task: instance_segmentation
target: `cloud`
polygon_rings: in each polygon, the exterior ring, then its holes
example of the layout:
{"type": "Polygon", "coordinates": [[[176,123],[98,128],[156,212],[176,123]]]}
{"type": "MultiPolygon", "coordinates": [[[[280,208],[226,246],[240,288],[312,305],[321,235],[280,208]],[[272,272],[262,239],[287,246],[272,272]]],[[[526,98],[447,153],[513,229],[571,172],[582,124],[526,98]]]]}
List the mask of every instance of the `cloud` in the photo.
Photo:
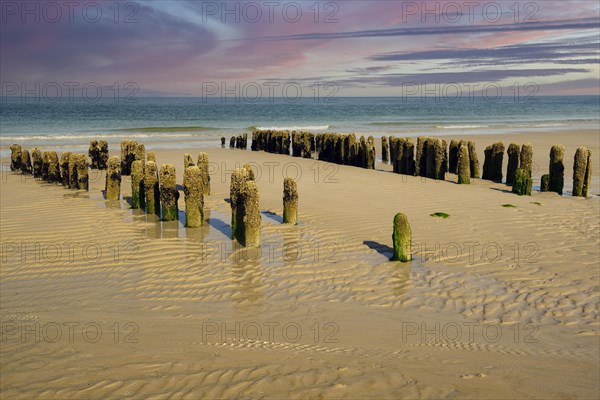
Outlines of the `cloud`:
{"type": "Polygon", "coordinates": [[[427,73],[401,74],[390,74],[368,77],[356,77],[347,79],[341,82],[344,84],[368,84],[376,86],[398,86],[417,84],[440,84],[463,83],[496,83],[505,79],[559,76],[571,73],[586,73],[591,70],[580,68],[565,68],[563,69],[496,69],[465,72],[449,72],[427,73]]]}
{"type": "Polygon", "coordinates": [[[542,22],[518,23],[505,24],[465,25],[440,26],[430,27],[415,27],[383,29],[320,33],[312,33],[262,37],[257,39],[276,41],[283,40],[313,40],[359,38],[367,38],[393,36],[410,36],[435,35],[490,33],[526,31],[578,30],[589,29],[598,29],[600,21],[598,18],[582,18],[578,19],[561,20],[542,22]]]}

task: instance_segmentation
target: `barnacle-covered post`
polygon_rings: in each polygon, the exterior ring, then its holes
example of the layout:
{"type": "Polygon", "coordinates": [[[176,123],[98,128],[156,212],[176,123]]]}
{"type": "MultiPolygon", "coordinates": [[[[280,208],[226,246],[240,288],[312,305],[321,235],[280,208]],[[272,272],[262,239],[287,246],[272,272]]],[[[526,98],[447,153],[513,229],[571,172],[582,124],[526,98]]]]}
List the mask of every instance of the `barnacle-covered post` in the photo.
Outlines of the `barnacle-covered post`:
{"type": "Polygon", "coordinates": [[[507,150],[508,161],[507,165],[506,182],[507,185],[511,185],[515,182],[516,178],[516,172],[519,167],[519,162],[520,154],[521,150],[519,145],[515,143],[511,143],[507,150]]]}
{"type": "Polygon", "coordinates": [[[178,219],[178,202],[179,194],[176,185],[176,174],[175,167],[171,164],[163,164],[160,169],[160,200],[162,212],[162,221],[173,221],[178,219]]]}
{"type": "Polygon", "coordinates": [[[158,179],[158,172],[156,164],[154,161],[147,161],[144,170],[144,179],[145,201],[145,210],[146,214],[153,214],[160,215],[160,203],[158,179]]]}
{"type": "Polygon", "coordinates": [[[185,169],[183,182],[186,210],[186,227],[191,228],[195,228],[203,225],[204,211],[203,212],[204,203],[202,183],[202,172],[198,166],[191,166],[185,169]]]}
{"type": "Polygon", "coordinates": [[[110,157],[107,163],[106,184],[106,200],[120,200],[120,192],[121,178],[120,165],[121,165],[119,157],[115,156],[110,157]]]}
{"type": "Polygon", "coordinates": [[[297,224],[298,220],[297,214],[298,212],[298,197],[297,184],[295,180],[289,177],[284,179],[283,206],[283,223],[288,224],[297,224]]]}
{"type": "Polygon", "coordinates": [[[11,159],[10,170],[13,171],[17,171],[21,169],[22,155],[22,150],[21,146],[17,144],[14,144],[10,146],[11,154],[11,159]]]}
{"type": "Polygon", "coordinates": [[[132,184],[131,193],[131,205],[132,209],[139,209],[145,207],[144,182],[144,166],[145,162],[141,160],[136,160],[132,163],[131,176],[131,186],[132,184]]]}
{"type": "Polygon", "coordinates": [[[412,260],[411,250],[412,242],[411,229],[406,215],[402,213],[397,213],[394,218],[393,235],[392,234],[393,244],[393,255],[391,259],[393,261],[397,261],[406,262],[412,260]]]}

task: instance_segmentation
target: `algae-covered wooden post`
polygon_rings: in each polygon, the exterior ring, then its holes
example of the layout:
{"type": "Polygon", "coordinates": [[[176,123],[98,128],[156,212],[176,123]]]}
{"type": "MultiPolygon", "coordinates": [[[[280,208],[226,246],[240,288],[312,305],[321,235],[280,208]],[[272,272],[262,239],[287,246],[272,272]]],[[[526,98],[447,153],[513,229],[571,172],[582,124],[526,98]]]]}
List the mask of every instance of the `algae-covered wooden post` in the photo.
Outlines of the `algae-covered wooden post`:
{"type": "Polygon", "coordinates": [[[99,170],[106,170],[109,157],[108,143],[104,140],[100,140],[98,144],[99,148],[99,152],[98,167],[99,170]]]}
{"type": "Polygon", "coordinates": [[[549,178],[549,191],[555,192],[562,196],[564,184],[564,166],[563,161],[565,149],[561,144],[552,146],[550,153],[549,178]]]}
{"type": "Polygon", "coordinates": [[[393,261],[399,261],[406,262],[412,259],[411,251],[412,241],[411,229],[406,215],[402,213],[397,213],[394,218],[393,235],[392,234],[393,244],[393,255],[391,259],[393,261]]]}
{"type": "Polygon", "coordinates": [[[244,164],[242,168],[246,169],[248,173],[248,180],[255,180],[255,176],[254,172],[252,168],[249,164],[244,164]]]}
{"type": "Polygon", "coordinates": [[[68,168],[69,176],[68,187],[71,189],[78,189],[77,166],[78,154],[74,153],[72,153],[69,157],[69,161],[68,168]]]}
{"type": "Polygon", "coordinates": [[[204,213],[203,209],[204,203],[202,185],[202,172],[198,166],[191,166],[185,169],[183,182],[186,210],[186,227],[191,228],[199,227],[203,225],[204,213]]]}
{"type": "Polygon", "coordinates": [[[493,144],[492,149],[492,175],[491,180],[498,183],[501,183],[503,178],[502,168],[505,148],[503,142],[498,142],[493,144]]]}
{"type": "Polygon", "coordinates": [[[507,150],[508,161],[507,165],[506,180],[506,185],[513,185],[516,179],[516,172],[519,167],[519,161],[521,150],[520,146],[515,143],[511,143],[507,150]]]}
{"type": "Polygon", "coordinates": [[[44,151],[42,157],[42,171],[41,176],[42,180],[47,181],[48,179],[49,156],[49,151],[44,151]]]}
{"type": "Polygon", "coordinates": [[[457,139],[453,139],[450,141],[449,150],[449,159],[448,172],[451,173],[457,174],[458,168],[458,160],[460,147],[460,143],[457,139]]]}
{"type": "Polygon", "coordinates": [[[160,169],[160,199],[162,214],[162,221],[173,221],[178,219],[178,203],[179,194],[176,185],[176,174],[175,167],[171,164],[163,164],[160,169]]]}
{"type": "Polygon", "coordinates": [[[230,139],[230,143],[229,145],[230,149],[231,149],[235,148],[236,144],[236,137],[234,136],[233,135],[230,139]]]}
{"type": "Polygon", "coordinates": [[[78,154],[76,158],[75,165],[77,176],[77,189],[84,190],[89,190],[88,164],[86,156],[83,154],[78,154]]]}
{"type": "Polygon", "coordinates": [[[158,173],[156,163],[153,161],[147,161],[144,171],[144,180],[145,202],[145,212],[148,214],[153,214],[160,215],[160,203],[158,181],[158,173]]]}
{"type": "Polygon", "coordinates": [[[585,176],[584,177],[584,182],[582,191],[582,195],[583,197],[587,197],[591,188],[592,174],[592,151],[588,149],[587,154],[588,152],[588,158],[585,176]]]}
{"type": "Polygon", "coordinates": [[[91,140],[89,146],[88,151],[88,155],[90,158],[90,165],[91,169],[99,169],[100,149],[99,144],[97,140],[91,140]]]}
{"type": "Polygon", "coordinates": [[[283,206],[283,223],[288,224],[298,224],[298,219],[297,215],[298,211],[298,197],[297,184],[295,180],[289,177],[284,179],[283,206]]]}
{"type": "Polygon", "coordinates": [[[106,192],[105,196],[107,200],[120,200],[121,174],[121,163],[119,157],[115,156],[110,157],[107,163],[106,184],[106,192]]]}
{"type": "Polygon", "coordinates": [[[243,168],[236,168],[231,176],[230,191],[230,203],[232,214],[231,220],[232,234],[232,239],[236,237],[237,226],[240,196],[243,186],[248,179],[249,181],[249,173],[247,169],[243,168]]]}
{"type": "Polygon", "coordinates": [[[21,146],[17,144],[14,144],[10,146],[11,154],[11,159],[10,170],[13,171],[18,171],[21,169],[22,155],[22,150],[21,146]]]}
{"type": "Polygon", "coordinates": [[[527,171],[531,177],[532,176],[533,160],[533,145],[530,143],[526,143],[522,145],[521,150],[519,164],[519,168],[523,169],[527,171]]]}
{"type": "Polygon", "coordinates": [[[184,167],[184,171],[189,167],[195,165],[191,156],[189,153],[185,153],[184,156],[184,163],[183,161],[184,167]]]}
{"type": "Polygon", "coordinates": [[[47,180],[50,182],[61,182],[61,168],[59,159],[57,153],[54,151],[50,151],[48,157],[49,161],[48,168],[48,175],[47,180]]]}
{"type": "Polygon", "coordinates": [[[522,196],[526,195],[529,196],[531,195],[533,179],[530,175],[529,171],[524,169],[518,168],[515,175],[515,182],[513,183],[512,192],[518,195],[522,196]]]}
{"type": "Polygon", "coordinates": [[[37,178],[41,178],[42,172],[42,164],[43,164],[41,151],[37,148],[33,147],[31,152],[32,166],[32,172],[34,177],[37,178]]]}
{"type": "Polygon", "coordinates": [[[468,146],[465,144],[460,144],[456,157],[456,168],[458,175],[458,184],[470,184],[470,162],[468,146]]]}
{"type": "Polygon", "coordinates": [[[156,157],[155,152],[151,151],[150,151],[148,152],[147,153],[147,162],[152,161],[152,162],[156,162],[156,157]]]}
{"type": "Polygon", "coordinates": [[[381,138],[381,161],[382,161],[387,164],[390,160],[390,147],[388,143],[387,139],[385,136],[381,138]]]}
{"type": "Polygon", "coordinates": [[[24,149],[22,150],[21,163],[21,172],[24,174],[31,174],[32,172],[31,160],[30,155],[28,150],[24,149]]]}
{"type": "Polygon", "coordinates": [[[255,182],[250,180],[243,183],[238,206],[239,208],[237,215],[237,219],[236,238],[241,245],[247,247],[260,247],[260,230],[261,218],[259,204],[258,188],[255,182]]]}
{"type": "Polygon", "coordinates": [[[144,161],[140,160],[136,160],[132,163],[131,172],[131,186],[132,184],[131,193],[131,205],[132,209],[139,209],[145,207],[144,182],[144,161]]]}
{"type": "Polygon", "coordinates": [[[68,187],[69,185],[69,163],[70,157],[72,153],[70,152],[66,152],[61,154],[60,161],[60,168],[62,181],[62,185],[68,187]]]}
{"type": "Polygon", "coordinates": [[[470,162],[470,177],[473,178],[479,178],[480,176],[480,168],[478,159],[476,149],[475,143],[472,141],[468,141],[468,145],[470,162]]]}
{"type": "Polygon", "coordinates": [[[572,192],[573,196],[581,197],[581,196],[585,197],[587,194],[586,182],[588,163],[591,156],[591,152],[584,147],[579,147],[576,151],[574,158],[573,175],[573,190],[572,192]]]}
{"type": "Polygon", "coordinates": [[[226,144],[226,139],[225,137],[221,137],[221,147],[224,148],[226,144]]]}
{"type": "Polygon", "coordinates": [[[198,158],[197,164],[200,169],[202,176],[202,187],[204,195],[210,195],[210,182],[209,167],[208,154],[204,152],[200,152],[198,158]]]}
{"type": "Polygon", "coordinates": [[[550,179],[550,175],[548,174],[544,174],[546,175],[542,175],[541,179],[540,190],[542,192],[546,192],[550,191],[550,187],[549,183],[550,179]]]}

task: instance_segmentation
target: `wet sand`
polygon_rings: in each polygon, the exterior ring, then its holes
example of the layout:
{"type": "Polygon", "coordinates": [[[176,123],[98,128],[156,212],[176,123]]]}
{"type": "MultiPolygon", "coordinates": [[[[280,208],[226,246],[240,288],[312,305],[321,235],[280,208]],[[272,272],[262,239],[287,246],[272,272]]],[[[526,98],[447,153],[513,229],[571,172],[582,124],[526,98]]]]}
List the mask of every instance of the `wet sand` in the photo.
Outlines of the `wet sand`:
{"type": "MultiPolygon", "coordinates": [[[[586,199],[536,192],[530,197],[514,196],[506,185],[476,179],[471,186],[457,185],[453,174],[445,182],[393,174],[390,166],[378,162],[375,171],[268,153],[225,149],[157,150],[157,165],[172,163],[177,167],[177,184],[183,183],[183,154],[207,151],[211,165],[211,195],[205,197],[205,226],[191,230],[183,227],[184,196],[179,197],[180,221],[164,222],[129,209],[130,179],[123,177],[121,203],[107,203],[102,196],[105,172],[90,171],[90,192],[75,191],[5,172],[1,185],[1,222],[0,315],[2,330],[0,393],[3,398],[452,398],[595,398],[599,390],[600,209],[598,199],[598,134],[591,131],[557,135],[530,134],[474,137],[482,164],[484,148],[495,141],[533,143],[538,176],[546,172],[550,147],[557,142],[565,145],[565,184],[570,187],[574,149],[583,145],[594,151],[593,198],[586,199]],[[240,248],[230,238],[229,177],[234,168],[249,162],[255,171],[262,215],[261,253],[240,248]],[[415,260],[410,263],[391,262],[392,220],[397,211],[407,214],[412,227],[415,260]],[[299,195],[299,226],[281,225],[284,176],[297,178],[299,195]],[[448,219],[430,217],[435,211],[450,214],[448,219]]],[[[118,143],[110,143],[111,155],[118,154],[118,143]]]]}

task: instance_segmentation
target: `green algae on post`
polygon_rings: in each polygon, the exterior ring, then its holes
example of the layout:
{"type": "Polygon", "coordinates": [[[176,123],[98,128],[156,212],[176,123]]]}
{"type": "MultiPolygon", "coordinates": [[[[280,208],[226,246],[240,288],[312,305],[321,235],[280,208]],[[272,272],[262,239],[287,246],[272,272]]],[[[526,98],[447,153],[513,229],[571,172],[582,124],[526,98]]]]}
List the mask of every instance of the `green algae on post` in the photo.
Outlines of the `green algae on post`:
{"type": "Polygon", "coordinates": [[[549,174],[544,174],[546,175],[542,175],[541,180],[540,191],[543,192],[548,192],[550,188],[549,186],[549,182],[550,176],[549,174]]]}
{"type": "Polygon", "coordinates": [[[198,157],[197,164],[200,169],[202,176],[202,187],[204,195],[210,195],[210,184],[209,165],[208,154],[204,152],[200,152],[198,157]]]}
{"type": "Polygon", "coordinates": [[[66,152],[61,154],[60,161],[60,166],[62,185],[68,187],[69,185],[69,163],[70,157],[72,153],[70,152],[66,152]]]}
{"type": "Polygon", "coordinates": [[[519,162],[520,168],[526,170],[530,176],[532,175],[533,153],[533,145],[530,143],[524,143],[521,148],[520,158],[519,162]]]}
{"type": "Polygon", "coordinates": [[[77,166],[78,154],[74,153],[73,153],[69,155],[68,173],[69,179],[68,183],[68,187],[71,189],[78,189],[77,166]]]}
{"type": "Polygon", "coordinates": [[[391,259],[393,261],[409,262],[412,258],[411,252],[412,242],[411,228],[406,215],[402,213],[397,213],[394,218],[393,225],[393,232],[392,236],[393,244],[393,255],[391,259]]]}
{"type": "Polygon", "coordinates": [[[203,225],[204,211],[203,212],[204,203],[202,183],[202,172],[198,166],[189,166],[184,172],[183,185],[185,198],[186,212],[186,227],[191,228],[199,227],[203,225]]]}
{"type": "Polygon", "coordinates": [[[573,196],[581,197],[587,195],[587,190],[584,191],[584,189],[587,173],[588,162],[590,158],[590,151],[583,147],[579,147],[576,151],[574,158],[573,175],[573,190],[572,192],[573,196]]]}
{"type": "Polygon", "coordinates": [[[237,234],[237,228],[240,197],[243,185],[249,180],[249,173],[247,169],[243,168],[236,168],[231,176],[230,189],[230,203],[232,215],[231,217],[232,239],[236,238],[237,234]]]}
{"type": "Polygon", "coordinates": [[[450,215],[446,213],[442,212],[437,212],[430,214],[430,216],[435,217],[443,218],[444,219],[448,218],[450,215]]]}
{"type": "Polygon", "coordinates": [[[88,164],[86,156],[83,154],[78,154],[75,162],[75,166],[77,173],[77,189],[84,190],[89,190],[88,164]]]}
{"type": "Polygon", "coordinates": [[[147,161],[148,162],[153,161],[151,162],[156,162],[156,157],[155,152],[151,151],[150,151],[146,153],[147,161]]]}
{"type": "Polygon", "coordinates": [[[48,182],[56,183],[57,182],[61,182],[61,167],[59,159],[57,153],[54,151],[50,151],[48,155],[48,173],[47,178],[48,182]]]}
{"type": "Polygon", "coordinates": [[[259,203],[258,187],[254,181],[247,181],[243,183],[240,193],[237,216],[236,238],[241,245],[247,247],[260,247],[260,229],[261,219],[259,203]]]}
{"type": "Polygon", "coordinates": [[[121,163],[119,157],[115,156],[111,156],[107,162],[106,185],[106,192],[105,196],[107,200],[120,200],[121,173],[120,167],[121,163]]]}
{"type": "Polygon", "coordinates": [[[148,214],[153,214],[160,215],[160,202],[158,180],[158,173],[156,163],[153,161],[147,161],[147,162],[144,168],[144,181],[145,203],[145,212],[148,214]]]}
{"type": "Polygon", "coordinates": [[[131,186],[132,184],[131,193],[131,208],[136,209],[145,208],[144,189],[144,184],[143,180],[144,174],[144,161],[140,160],[136,160],[132,163],[131,176],[131,186]]]}
{"type": "Polygon", "coordinates": [[[479,178],[480,176],[480,168],[478,159],[476,149],[475,143],[472,141],[468,141],[468,145],[470,162],[470,177],[473,178],[479,178]]]}
{"type": "MultiPolygon", "coordinates": [[[[32,166],[32,172],[34,177],[37,178],[41,178],[42,174],[43,161],[42,160],[42,155],[41,151],[37,148],[33,147],[31,152],[32,166]]],[[[70,156],[71,153],[66,153],[70,156]]]]}
{"type": "Polygon", "coordinates": [[[517,170],[519,167],[519,161],[521,150],[519,144],[511,143],[507,150],[508,161],[507,165],[506,180],[506,185],[514,185],[516,178],[517,170]]]}
{"type": "Polygon", "coordinates": [[[456,159],[456,169],[458,173],[458,184],[470,184],[470,162],[468,146],[464,144],[461,144],[457,152],[456,159]]]}
{"type": "Polygon", "coordinates": [[[21,172],[24,174],[31,174],[32,172],[31,158],[28,150],[24,149],[22,150],[21,163],[21,172]]]}
{"type": "Polygon", "coordinates": [[[524,195],[531,196],[533,180],[530,175],[529,171],[519,168],[516,171],[516,176],[515,181],[512,188],[512,192],[518,195],[522,196],[524,195]]]}
{"type": "Polygon", "coordinates": [[[298,197],[297,184],[295,180],[289,177],[284,179],[283,204],[283,224],[298,224],[298,197]]]}
{"type": "Polygon", "coordinates": [[[178,219],[178,204],[179,193],[176,186],[176,172],[175,167],[171,164],[163,164],[160,169],[160,202],[162,213],[162,221],[173,221],[178,219]]]}

